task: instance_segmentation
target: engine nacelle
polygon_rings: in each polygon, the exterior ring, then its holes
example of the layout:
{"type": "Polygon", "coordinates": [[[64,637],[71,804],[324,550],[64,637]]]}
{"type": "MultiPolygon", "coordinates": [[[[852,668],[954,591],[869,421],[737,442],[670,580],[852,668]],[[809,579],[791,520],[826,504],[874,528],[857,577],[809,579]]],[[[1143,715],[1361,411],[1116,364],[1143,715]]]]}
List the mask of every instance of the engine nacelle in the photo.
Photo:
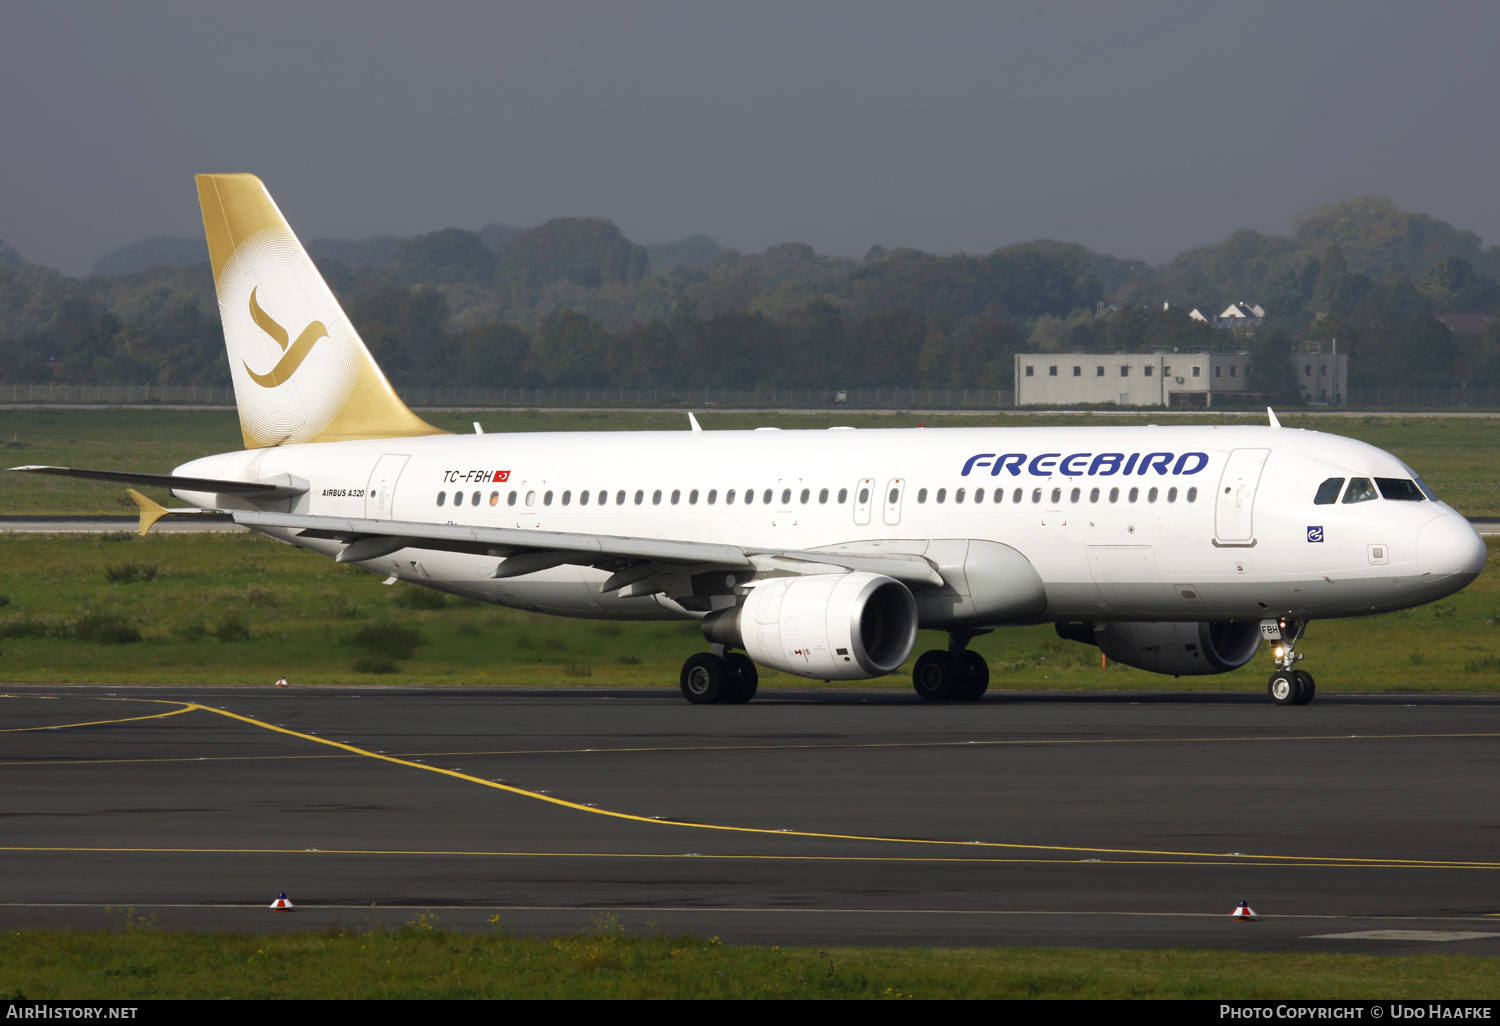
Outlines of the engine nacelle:
{"type": "Polygon", "coordinates": [[[756,662],[793,675],[826,680],[868,679],[895,671],[907,660],[915,644],[918,618],[916,603],[906,587],[890,577],[864,572],[773,578],[754,585],[740,606],[714,613],[702,621],[703,634],[711,641],[741,648],[756,662]]]}
{"type": "Polygon", "coordinates": [[[1057,623],[1057,633],[1063,638],[1097,645],[1107,657],[1123,664],[1152,672],[1177,676],[1218,674],[1234,670],[1246,664],[1258,650],[1262,636],[1258,622],[1110,622],[1095,624],[1057,623]]]}

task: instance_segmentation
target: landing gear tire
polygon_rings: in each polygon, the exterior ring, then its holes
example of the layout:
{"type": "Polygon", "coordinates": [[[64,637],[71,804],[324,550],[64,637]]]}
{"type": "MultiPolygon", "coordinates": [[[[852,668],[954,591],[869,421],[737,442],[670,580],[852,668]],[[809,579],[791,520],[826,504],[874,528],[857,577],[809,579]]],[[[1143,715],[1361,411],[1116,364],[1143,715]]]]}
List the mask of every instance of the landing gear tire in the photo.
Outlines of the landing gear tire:
{"type": "Polygon", "coordinates": [[[724,700],[726,693],[733,690],[735,675],[726,660],[711,653],[695,653],[684,662],[680,676],[680,685],[683,696],[691,704],[713,704],[724,700]]]}
{"type": "Polygon", "coordinates": [[[1299,685],[1297,698],[1291,704],[1300,705],[1310,704],[1315,695],[1315,681],[1311,674],[1306,671],[1298,670],[1294,672],[1299,685]]]}
{"type": "Polygon", "coordinates": [[[1298,700],[1304,689],[1299,679],[1297,671],[1279,671],[1271,676],[1268,685],[1268,690],[1271,700],[1278,705],[1291,705],[1300,704],[1298,700]]]}
{"type": "Polygon", "coordinates": [[[923,700],[938,702],[952,701],[964,697],[969,674],[962,658],[944,650],[928,650],[918,658],[913,670],[913,684],[917,693],[923,700]]]}
{"type": "Polygon", "coordinates": [[[742,653],[734,652],[725,656],[724,660],[731,674],[733,686],[726,691],[720,702],[724,704],[746,704],[753,698],[758,688],[758,671],[752,659],[742,653]]]}
{"type": "Polygon", "coordinates": [[[963,688],[959,698],[966,701],[977,701],[988,689],[990,677],[989,668],[984,658],[977,653],[967,649],[957,654],[957,658],[966,674],[963,688]]]}

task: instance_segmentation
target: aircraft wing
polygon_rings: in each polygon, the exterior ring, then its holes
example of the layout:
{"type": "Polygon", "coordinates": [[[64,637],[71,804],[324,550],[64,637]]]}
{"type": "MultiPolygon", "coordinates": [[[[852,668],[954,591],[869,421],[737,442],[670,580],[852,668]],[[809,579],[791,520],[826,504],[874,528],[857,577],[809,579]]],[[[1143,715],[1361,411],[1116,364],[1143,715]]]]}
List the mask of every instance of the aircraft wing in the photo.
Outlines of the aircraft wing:
{"type": "Polygon", "coordinates": [[[263,482],[248,482],[107,470],[34,465],[7,468],[11,471],[158,487],[188,491],[241,495],[252,499],[271,500],[289,498],[304,494],[308,489],[304,486],[263,482]]]}
{"type": "Polygon", "coordinates": [[[758,572],[827,573],[854,570],[880,573],[914,586],[942,586],[944,580],[924,557],[909,554],[775,549],[708,542],[396,521],[252,511],[225,510],[237,523],[250,528],[277,528],[295,531],[302,537],[330,539],[347,543],[336,559],[341,562],[361,562],[407,548],[461,552],[505,558],[494,575],[501,578],[519,576],[566,564],[600,567],[614,572],[602,589],[609,592],[633,586],[632,594],[647,593],[656,567],[680,572],[684,567],[742,569],[758,572]]]}

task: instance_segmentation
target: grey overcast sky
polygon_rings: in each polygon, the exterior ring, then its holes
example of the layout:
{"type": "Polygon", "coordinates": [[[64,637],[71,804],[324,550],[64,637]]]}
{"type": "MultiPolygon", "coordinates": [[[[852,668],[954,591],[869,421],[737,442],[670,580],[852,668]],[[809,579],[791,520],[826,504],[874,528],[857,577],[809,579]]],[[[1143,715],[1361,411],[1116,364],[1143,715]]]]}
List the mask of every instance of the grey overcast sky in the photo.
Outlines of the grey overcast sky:
{"type": "Polygon", "coordinates": [[[640,243],[704,232],[745,252],[796,239],[824,252],[860,255],[872,244],[975,253],[1039,236],[1081,242],[1100,251],[1157,261],[1245,226],[1285,233],[1296,214],[1326,202],[1374,192],[1499,242],[1500,3],[1474,2],[1181,3],[1168,0],[1053,0],[1043,3],[752,2],[419,2],[91,3],[9,0],[0,14],[0,235],[29,259],[81,275],[100,254],[152,235],[194,235],[201,229],[191,174],[205,170],[259,173],[303,238],[405,234],[500,221],[526,226],[560,215],[607,215],[640,243]]]}

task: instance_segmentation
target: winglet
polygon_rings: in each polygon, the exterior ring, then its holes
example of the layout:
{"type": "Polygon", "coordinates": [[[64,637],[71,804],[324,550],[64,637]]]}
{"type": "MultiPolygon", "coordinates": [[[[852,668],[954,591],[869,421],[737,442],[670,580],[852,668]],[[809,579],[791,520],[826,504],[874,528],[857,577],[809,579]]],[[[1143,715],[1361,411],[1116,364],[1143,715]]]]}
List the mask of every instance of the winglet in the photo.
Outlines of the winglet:
{"type": "Polygon", "coordinates": [[[133,489],[127,489],[127,492],[139,507],[140,519],[139,534],[144,537],[157,521],[170,513],[167,509],[133,489]]]}
{"type": "Polygon", "coordinates": [[[1272,408],[1268,406],[1267,410],[1269,421],[1269,426],[1273,428],[1280,428],[1281,425],[1272,408]]]}
{"type": "Polygon", "coordinates": [[[695,416],[692,412],[688,412],[688,416],[690,423],[691,431],[696,432],[700,432],[703,430],[700,425],[695,416]]]}

